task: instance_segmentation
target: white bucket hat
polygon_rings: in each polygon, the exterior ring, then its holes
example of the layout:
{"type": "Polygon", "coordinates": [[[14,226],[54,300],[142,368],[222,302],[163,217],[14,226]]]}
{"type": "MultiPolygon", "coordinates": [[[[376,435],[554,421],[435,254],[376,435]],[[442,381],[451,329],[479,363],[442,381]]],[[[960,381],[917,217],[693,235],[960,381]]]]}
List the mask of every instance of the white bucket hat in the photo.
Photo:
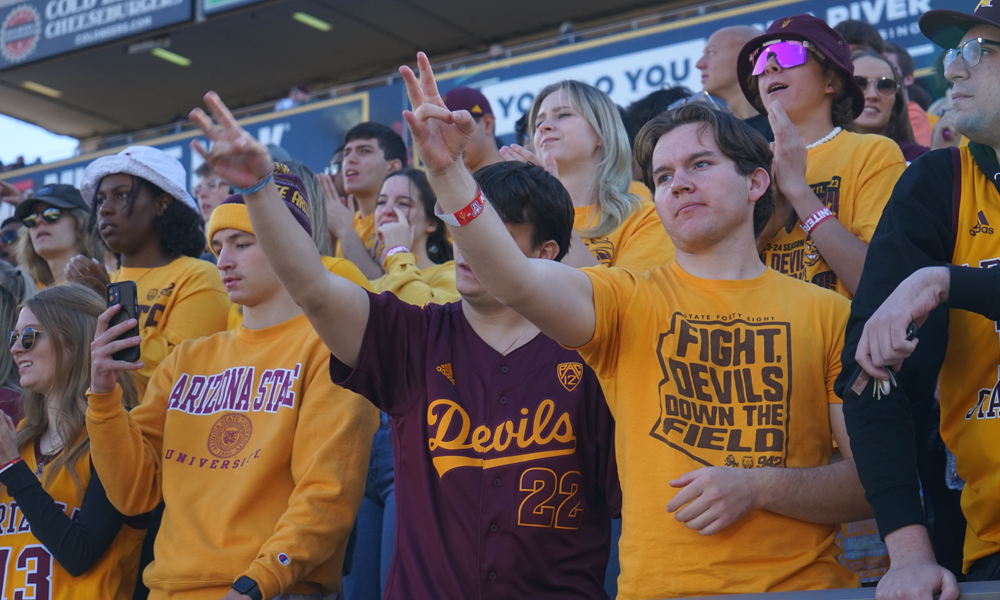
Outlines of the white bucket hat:
{"type": "Polygon", "coordinates": [[[117,154],[99,158],[88,165],[84,171],[81,188],[84,198],[88,203],[92,202],[100,181],[106,176],[118,173],[132,175],[144,179],[160,188],[173,197],[198,212],[197,204],[186,189],[187,173],[180,162],[162,150],[148,146],[131,146],[117,154]]]}

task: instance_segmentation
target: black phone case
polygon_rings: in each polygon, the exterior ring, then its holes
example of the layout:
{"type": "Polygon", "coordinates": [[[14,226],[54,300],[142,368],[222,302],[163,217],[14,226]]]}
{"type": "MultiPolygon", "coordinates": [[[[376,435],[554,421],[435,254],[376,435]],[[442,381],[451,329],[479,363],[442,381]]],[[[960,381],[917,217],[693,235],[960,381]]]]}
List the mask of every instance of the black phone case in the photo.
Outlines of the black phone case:
{"type": "MultiPolygon", "coordinates": [[[[121,304],[121,310],[112,317],[109,328],[121,323],[131,318],[135,318],[138,322],[132,329],[117,338],[119,340],[140,335],[138,320],[137,288],[134,281],[122,281],[108,284],[106,297],[108,308],[116,304],[121,304]],[[119,295],[117,302],[113,301],[112,289],[117,287],[119,295]]],[[[133,362],[139,361],[141,353],[139,346],[134,346],[112,354],[112,359],[133,362]]]]}

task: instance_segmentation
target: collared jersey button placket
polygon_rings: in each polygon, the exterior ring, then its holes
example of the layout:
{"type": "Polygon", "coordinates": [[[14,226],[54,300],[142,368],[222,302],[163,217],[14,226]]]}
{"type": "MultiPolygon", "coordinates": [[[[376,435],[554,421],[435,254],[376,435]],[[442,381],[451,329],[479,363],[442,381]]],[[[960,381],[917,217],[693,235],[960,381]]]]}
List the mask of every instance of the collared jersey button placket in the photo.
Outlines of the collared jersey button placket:
{"type": "Polygon", "coordinates": [[[490,572],[488,577],[491,581],[495,581],[498,577],[497,573],[495,572],[490,572]]]}
{"type": "Polygon", "coordinates": [[[496,478],[494,481],[494,485],[497,487],[500,487],[502,483],[501,479],[500,478],[496,478]]]}
{"type": "Polygon", "coordinates": [[[494,533],[498,532],[499,527],[495,524],[492,524],[490,527],[490,531],[494,533]]]}
{"type": "Polygon", "coordinates": [[[506,405],[508,401],[508,397],[504,396],[500,398],[499,401],[501,405],[506,405]]]}
{"type": "Polygon", "coordinates": [[[503,373],[505,374],[509,371],[509,367],[507,365],[503,365],[500,370],[502,374],[503,373]]]}

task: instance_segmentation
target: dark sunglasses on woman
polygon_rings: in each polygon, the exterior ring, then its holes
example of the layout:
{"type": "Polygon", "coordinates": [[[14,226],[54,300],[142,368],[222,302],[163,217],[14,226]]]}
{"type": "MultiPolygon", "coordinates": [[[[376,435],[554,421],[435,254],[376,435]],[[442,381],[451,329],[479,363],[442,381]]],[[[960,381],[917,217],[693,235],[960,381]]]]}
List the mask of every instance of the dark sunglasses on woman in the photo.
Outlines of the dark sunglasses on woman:
{"type": "Polygon", "coordinates": [[[9,245],[15,242],[18,236],[18,231],[9,231],[5,232],[0,237],[4,245],[9,245]]]}
{"type": "Polygon", "coordinates": [[[41,330],[38,330],[31,327],[25,327],[23,332],[11,331],[9,340],[10,342],[11,349],[20,337],[21,343],[24,350],[30,350],[38,334],[45,333],[41,330]]]}
{"type": "Polygon", "coordinates": [[[898,89],[898,83],[893,79],[886,77],[870,80],[861,76],[855,76],[855,80],[861,89],[867,92],[871,83],[874,83],[878,94],[886,97],[894,95],[898,89]]]}
{"type": "Polygon", "coordinates": [[[54,207],[48,207],[40,215],[37,213],[32,214],[22,219],[22,224],[29,229],[37,226],[39,217],[40,217],[47,223],[52,224],[58,221],[61,216],[61,209],[54,207]]]}

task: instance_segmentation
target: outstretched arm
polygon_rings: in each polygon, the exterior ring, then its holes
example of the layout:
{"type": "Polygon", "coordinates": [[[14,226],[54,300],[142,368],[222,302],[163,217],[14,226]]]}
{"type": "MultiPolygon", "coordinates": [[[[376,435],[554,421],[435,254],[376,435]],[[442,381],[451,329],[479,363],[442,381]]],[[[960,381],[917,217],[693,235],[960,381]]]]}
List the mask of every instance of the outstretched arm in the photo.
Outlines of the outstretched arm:
{"type": "MultiPolygon", "coordinates": [[[[320,337],[335,356],[349,366],[355,365],[368,318],[369,302],[365,290],[353,283],[326,270],[310,235],[297,222],[285,205],[274,182],[270,181],[262,189],[244,198],[255,234],[269,262],[283,285],[301,308],[320,337]]],[[[213,143],[210,153],[197,140],[191,144],[225,180],[240,188],[249,189],[269,177],[273,170],[273,162],[266,147],[242,129],[216,93],[210,91],[203,100],[221,129],[216,128],[207,114],[198,107],[189,114],[213,143]]]]}
{"type": "MultiPolygon", "coordinates": [[[[468,224],[450,229],[454,240],[480,281],[493,296],[530,320],[556,341],[572,347],[582,346],[593,338],[596,323],[592,286],[588,277],[578,270],[554,261],[526,258],[518,247],[498,215],[487,202],[481,214],[468,224]]],[[[450,112],[439,94],[427,56],[419,52],[418,63],[421,76],[419,82],[410,67],[400,67],[413,109],[404,113],[421,159],[427,168],[429,180],[437,194],[439,207],[443,213],[455,213],[465,208],[477,196],[478,186],[460,158],[473,130],[474,122],[468,111],[450,112]]]]}

